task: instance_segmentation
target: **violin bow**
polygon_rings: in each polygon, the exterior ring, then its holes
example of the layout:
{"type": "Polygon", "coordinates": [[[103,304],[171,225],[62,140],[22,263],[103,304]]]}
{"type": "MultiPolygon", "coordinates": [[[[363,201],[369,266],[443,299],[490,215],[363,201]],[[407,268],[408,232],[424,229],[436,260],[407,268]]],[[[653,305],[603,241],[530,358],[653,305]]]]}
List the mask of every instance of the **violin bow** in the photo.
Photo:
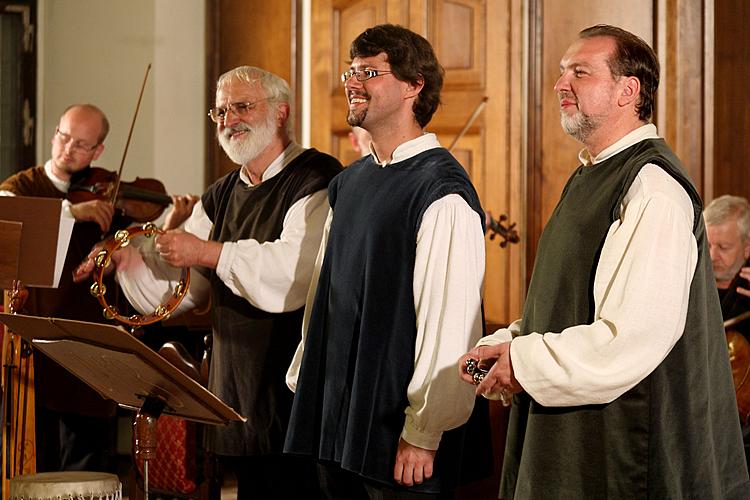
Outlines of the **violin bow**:
{"type": "Polygon", "coordinates": [[[137,103],[123,153],[120,165],[118,170],[115,188],[112,193],[110,202],[114,205],[116,202],[122,176],[122,173],[126,157],[129,146],[140,107],[145,88],[151,67],[151,63],[149,63],[146,69],[143,81],[138,98],[137,103]]]}
{"type": "Polygon", "coordinates": [[[454,139],[448,148],[448,151],[452,151],[454,147],[457,143],[465,134],[476,119],[482,111],[486,104],[488,100],[488,96],[484,96],[471,115],[464,126],[458,134],[454,139]]]}

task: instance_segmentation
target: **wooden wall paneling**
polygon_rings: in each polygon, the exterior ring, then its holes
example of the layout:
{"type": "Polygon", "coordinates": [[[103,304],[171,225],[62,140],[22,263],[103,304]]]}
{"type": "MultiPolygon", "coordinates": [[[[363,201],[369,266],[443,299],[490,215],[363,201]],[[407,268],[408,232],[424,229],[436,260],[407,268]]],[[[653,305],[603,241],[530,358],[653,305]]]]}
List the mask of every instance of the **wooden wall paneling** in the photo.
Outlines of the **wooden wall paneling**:
{"type": "MultiPolygon", "coordinates": [[[[246,0],[239,2],[228,0],[208,0],[207,5],[210,29],[208,42],[210,59],[207,67],[210,72],[208,80],[211,84],[209,94],[209,103],[214,103],[215,89],[214,84],[219,75],[228,70],[241,65],[257,66],[272,72],[287,80],[293,89],[297,88],[297,70],[294,58],[296,54],[297,33],[293,28],[297,22],[297,0],[270,2],[259,0],[246,0]]],[[[208,183],[238,167],[221,152],[213,132],[208,137],[207,148],[209,159],[207,178],[208,183]]],[[[293,103],[293,111],[296,123],[299,123],[299,103],[293,103]]]]}
{"type": "Polygon", "coordinates": [[[696,2],[688,0],[658,0],[654,28],[657,52],[660,60],[662,78],[658,94],[656,120],[659,131],[680,159],[702,196],[706,195],[704,169],[711,169],[713,161],[712,121],[713,113],[713,101],[704,99],[713,85],[712,66],[704,54],[713,52],[713,39],[706,36],[705,25],[711,14],[707,15],[706,6],[711,7],[713,2],[696,2]]]}
{"type": "Polygon", "coordinates": [[[715,56],[714,60],[715,70],[714,80],[715,84],[714,147],[714,177],[713,196],[717,197],[724,194],[731,194],[750,198],[750,142],[747,138],[750,127],[750,94],[747,90],[747,75],[750,75],[750,32],[747,28],[750,23],[750,2],[743,0],[715,0],[715,56]]]}

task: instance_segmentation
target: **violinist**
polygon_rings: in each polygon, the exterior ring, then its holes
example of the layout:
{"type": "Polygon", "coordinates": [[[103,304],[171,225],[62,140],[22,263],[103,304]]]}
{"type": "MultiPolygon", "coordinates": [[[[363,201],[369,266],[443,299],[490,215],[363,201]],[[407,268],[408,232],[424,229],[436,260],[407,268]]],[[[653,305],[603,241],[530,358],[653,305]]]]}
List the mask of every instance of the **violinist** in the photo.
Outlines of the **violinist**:
{"type": "MultiPolygon", "coordinates": [[[[703,214],[705,222],[710,253],[724,320],[734,318],[750,310],[750,287],[746,278],[750,277],[750,268],[747,263],[750,256],[750,204],[745,198],[731,195],[724,195],[712,201],[705,209],[703,214]]],[[[750,465],[750,423],[742,426],[746,458],[750,465]]],[[[745,321],[735,326],[736,330],[750,340],[750,321],[745,321]]]]}
{"type": "MultiPolygon", "coordinates": [[[[89,165],[102,154],[109,127],[107,118],[99,108],[90,104],[76,104],[67,108],[60,119],[51,142],[51,158],[42,165],[23,170],[0,183],[0,195],[63,198],[63,215],[76,219],[60,283],[58,289],[31,289],[23,313],[34,315],[98,322],[103,320],[99,303],[89,292],[87,283],[72,283],[72,269],[86,256],[93,245],[110,226],[114,210],[108,201],[94,200],[73,204],[66,199],[69,187],[88,170],[89,165]]],[[[38,472],[66,470],[111,471],[114,465],[115,405],[101,398],[98,394],[50,359],[34,352],[36,399],[37,466],[38,472]]]]}

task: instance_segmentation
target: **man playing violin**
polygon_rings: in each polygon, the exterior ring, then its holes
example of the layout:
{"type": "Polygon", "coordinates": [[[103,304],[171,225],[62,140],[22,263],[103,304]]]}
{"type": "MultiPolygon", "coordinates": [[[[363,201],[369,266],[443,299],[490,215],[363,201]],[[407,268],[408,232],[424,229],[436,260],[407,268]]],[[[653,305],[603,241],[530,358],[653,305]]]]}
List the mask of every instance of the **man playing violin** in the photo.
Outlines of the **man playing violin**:
{"type": "MultiPolygon", "coordinates": [[[[284,374],[300,338],[303,309],[328,207],[326,191],[329,182],[341,169],[340,163],[331,156],[301,146],[294,141],[290,107],[291,91],[284,79],[258,68],[242,66],[223,74],[217,83],[215,106],[210,109],[210,119],[215,122],[218,141],[229,158],[240,167],[208,187],[182,228],[169,231],[137,248],[137,242],[113,254],[119,281],[130,302],[141,311],[150,311],[160,302],[176,267],[195,266],[199,272],[191,273],[191,285],[177,313],[212,301],[213,348],[208,388],[248,420],[209,428],[208,447],[233,469],[238,481],[238,498],[315,498],[317,479],[313,462],[281,454],[293,396],[286,387],[284,374]]],[[[83,275],[94,267],[90,261],[81,271],[83,275]]]]}
{"type": "MultiPolygon", "coordinates": [[[[703,215],[706,226],[706,234],[724,321],[734,318],[750,310],[750,287],[747,280],[750,279],[750,267],[746,267],[750,254],[750,204],[745,198],[731,195],[724,195],[715,199],[705,208],[703,215]]],[[[742,427],[746,459],[750,465],[750,421],[742,427]]],[[[736,326],[736,330],[750,340],[750,321],[743,321],[736,326]]]]}
{"type": "MultiPolygon", "coordinates": [[[[43,165],[23,170],[0,183],[0,195],[63,198],[63,215],[76,219],[60,283],[57,289],[31,289],[22,312],[34,315],[102,322],[101,308],[84,283],[72,283],[72,270],[82,260],[111,224],[114,210],[110,202],[95,200],[72,204],[66,198],[70,185],[86,172],[88,166],[101,155],[109,128],[108,120],[100,109],[90,104],[76,104],[67,108],[60,119],[51,142],[51,158],[43,165]]],[[[115,405],[102,398],[86,385],[51,360],[36,352],[34,356],[36,387],[37,471],[82,470],[104,471],[112,469],[114,453],[115,405]]]]}

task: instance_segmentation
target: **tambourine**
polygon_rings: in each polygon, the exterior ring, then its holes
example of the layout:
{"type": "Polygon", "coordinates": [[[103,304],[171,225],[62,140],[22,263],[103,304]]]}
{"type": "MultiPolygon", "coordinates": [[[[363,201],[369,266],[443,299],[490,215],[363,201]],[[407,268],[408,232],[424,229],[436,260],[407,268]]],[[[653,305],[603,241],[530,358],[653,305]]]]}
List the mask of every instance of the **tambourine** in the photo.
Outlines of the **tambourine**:
{"type": "Polygon", "coordinates": [[[116,251],[127,246],[133,237],[140,235],[150,238],[164,232],[152,223],[147,223],[140,227],[136,226],[117,231],[112,238],[106,241],[103,247],[94,259],[95,269],[93,273],[95,280],[90,289],[92,295],[97,298],[99,302],[103,307],[103,313],[106,319],[112,319],[135,328],[167,319],[182,301],[188,290],[190,279],[190,272],[189,267],[183,267],[180,278],[167,302],[159,306],[151,313],[147,315],[137,315],[125,316],[120,314],[115,307],[108,304],[105,299],[106,287],[103,281],[105,270],[110,265],[112,254],[116,251]]]}

